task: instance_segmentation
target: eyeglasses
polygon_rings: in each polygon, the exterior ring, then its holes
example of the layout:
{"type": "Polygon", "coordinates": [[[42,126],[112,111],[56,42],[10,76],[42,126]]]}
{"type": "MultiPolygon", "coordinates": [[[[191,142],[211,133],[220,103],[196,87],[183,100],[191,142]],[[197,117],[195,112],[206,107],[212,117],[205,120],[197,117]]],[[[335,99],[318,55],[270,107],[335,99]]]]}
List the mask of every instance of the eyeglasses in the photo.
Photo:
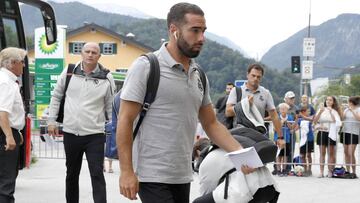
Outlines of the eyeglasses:
{"type": "Polygon", "coordinates": [[[25,60],[15,60],[11,62],[16,63],[14,62],[25,64],[25,60]]]}

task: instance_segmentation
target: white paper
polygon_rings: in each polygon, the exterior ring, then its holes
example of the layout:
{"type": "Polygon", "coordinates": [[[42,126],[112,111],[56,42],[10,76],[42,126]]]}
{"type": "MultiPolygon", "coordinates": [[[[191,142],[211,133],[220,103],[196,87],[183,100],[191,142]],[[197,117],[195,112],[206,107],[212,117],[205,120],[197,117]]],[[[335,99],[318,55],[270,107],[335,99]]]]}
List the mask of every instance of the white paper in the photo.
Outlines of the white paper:
{"type": "Polygon", "coordinates": [[[224,156],[228,156],[233,163],[237,170],[241,171],[241,167],[242,165],[246,165],[253,168],[256,168],[264,166],[264,165],[261,160],[254,147],[248,147],[250,148],[246,148],[228,153],[224,156]]]}
{"type": "Polygon", "coordinates": [[[55,142],[49,135],[45,134],[43,136],[45,140],[45,143],[50,147],[52,147],[55,143],[55,142]]]}

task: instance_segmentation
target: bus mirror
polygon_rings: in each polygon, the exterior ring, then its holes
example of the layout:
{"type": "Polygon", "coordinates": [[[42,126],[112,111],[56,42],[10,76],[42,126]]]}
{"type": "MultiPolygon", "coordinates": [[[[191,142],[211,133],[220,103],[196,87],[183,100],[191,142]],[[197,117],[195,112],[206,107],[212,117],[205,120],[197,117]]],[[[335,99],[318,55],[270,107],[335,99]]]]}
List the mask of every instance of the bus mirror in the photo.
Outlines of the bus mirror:
{"type": "Polygon", "coordinates": [[[53,11],[48,9],[45,9],[41,11],[43,18],[45,27],[45,31],[47,42],[47,44],[52,44],[56,42],[57,38],[57,30],[56,26],[55,17],[53,11]]]}

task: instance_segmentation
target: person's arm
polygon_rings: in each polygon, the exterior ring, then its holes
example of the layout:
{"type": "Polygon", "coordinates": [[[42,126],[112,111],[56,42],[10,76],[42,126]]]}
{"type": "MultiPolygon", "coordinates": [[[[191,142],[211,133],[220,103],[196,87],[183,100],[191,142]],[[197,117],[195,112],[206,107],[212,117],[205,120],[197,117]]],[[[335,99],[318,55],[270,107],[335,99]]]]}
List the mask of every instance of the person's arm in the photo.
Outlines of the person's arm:
{"type": "Polygon", "coordinates": [[[59,134],[58,128],[56,120],[58,115],[59,110],[61,101],[64,94],[66,76],[67,74],[67,68],[63,70],[63,71],[59,77],[59,78],[53,92],[49,106],[49,115],[47,119],[48,125],[48,134],[52,136],[58,136],[59,134]]]}
{"type": "Polygon", "coordinates": [[[10,125],[8,117],[8,112],[4,111],[0,111],[0,126],[2,130],[6,137],[6,140],[5,151],[12,150],[14,150],[16,146],[16,143],[14,139],[12,131],[10,125]]]}
{"type": "Polygon", "coordinates": [[[132,162],[132,157],[133,135],[133,125],[134,121],[139,113],[141,109],[141,104],[134,102],[122,100],[120,104],[120,110],[118,115],[118,119],[116,135],[116,140],[118,152],[119,162],[120,167],[121,171],[120,175],[119,182],[120,193],[130,200],[134,200],[137,199],[136,195],[139,190],[139,185],[137,177],[135,174],[132,162]]]}
{"type": "Polygon", "coordinates": [[[352,113],[356,120],[360,121],[360,112],[357,112],[356,109],[352,108],[350,108],[351,113],[352,113]]]}
{"type": "Polygon", "coordinates": [[[283,137],[281,123],[279,119],[279,117],[275,109],[273,109],[268,111],[269,113],[270,118],[271,116],[271,120],[273,124],[274,128],[277,133],[279,138],[282,138],[283,137]]]}
{"type": "Polygon", "coordinates": [[[230,93],[228,97],[228,99],[226,103],[225,116],[228,117],[234,117],[235,115],[234,107],[236,103],[236,87],[234,87],[230,92],[230,93]]]}
{"type": "Polygon", "coordinates": [[[226,105],[226,109],[225,113],[226,117],[231,117],[235,116],[234,106],[236,105],[232,104],[228,104],[226,105]]]}
{"type": "MultiPolygon", "coordinates": [[[[214,111],[212,110],[212,106],[213,105],[210,104],[203,106],[200,108],[199,115],[199,119],[203,127],[203,128],[210,139],[217,145],[221,148],[228,152],[235,151],[241,149],[242,149],[242,147],[239,142],[235,140],[228,130],[221,124],[217,121],[214,111]]],[[[256,169],[245,166],[243,166],[241,171],[245,174],[248,174],[254,171],[256,169]]]]}
{"type": "Polygon", "coordinates": [[[111,73],[109,73],[107,77],[110,84],[105,97],[105,109],[108,121],[111,121],[112,119],[112,105],[115,94],[116,87],[115,84],[113,77],[111,73]]]}
{"type": "Polygon", "coordinates": [[[320,109],[316,115],[314,116],[313,123],[317,123],[320,118],[321,115],[324,111],[324,107],[322,107],[324,106],[320,107],[320,109]]]}

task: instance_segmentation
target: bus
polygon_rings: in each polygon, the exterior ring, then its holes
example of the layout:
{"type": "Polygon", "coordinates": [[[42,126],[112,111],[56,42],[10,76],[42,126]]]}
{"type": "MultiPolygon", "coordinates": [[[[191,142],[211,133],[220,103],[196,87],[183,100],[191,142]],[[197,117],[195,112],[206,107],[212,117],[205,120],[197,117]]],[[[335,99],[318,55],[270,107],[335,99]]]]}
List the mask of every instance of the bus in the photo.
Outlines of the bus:
{"type": "MultiPolygon", "coordinates": [[[[43,19],[47,44],[52,44],[56,42],[57,36],[56,23],[54,11],[52,7],[48,3],[38,0],[0,0],[0,51],[7,47],[17,47],[21,48],[26,49],[26,43],[23,23],[22,21],[22,17],[27,17],[21,15],[20,9],[20,5],[23,4],[29,5],[38,8],[41,15],[43,19]]],[[[30,77],[28,60],[26,57],[25,61],[25,65],[23,74],[20,80],[21,92],[24,102],[25,110],[27,116],[30,112],[30,86],[29,79],[30,77]]],[[[21,147],[20,152],[20,159],[19,168],[21,169],[29,165],[30,144],[29,137],[31,127],[29,122],[26,122],[26,125],[22,132],[24,139],[25,144],[21,147]]]]}

